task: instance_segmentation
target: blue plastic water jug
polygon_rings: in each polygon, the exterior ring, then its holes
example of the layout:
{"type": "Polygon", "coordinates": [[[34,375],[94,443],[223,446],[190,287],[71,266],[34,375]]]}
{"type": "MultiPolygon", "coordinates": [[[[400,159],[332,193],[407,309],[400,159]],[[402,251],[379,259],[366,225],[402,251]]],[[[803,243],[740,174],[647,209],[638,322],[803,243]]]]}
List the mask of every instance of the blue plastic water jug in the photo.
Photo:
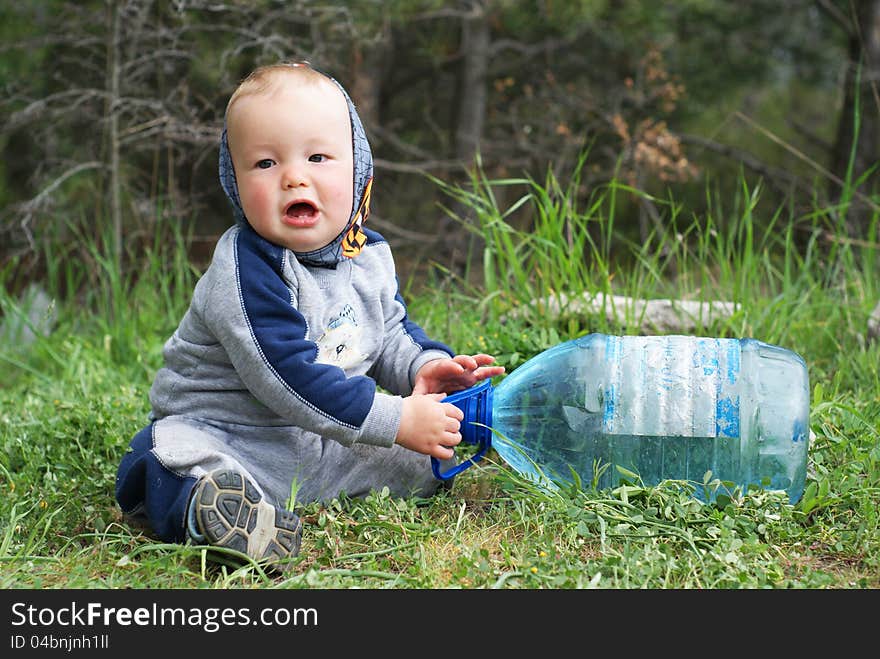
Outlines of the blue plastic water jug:
{"type": "Polygon", "coordinates": [[[681,336],[619,336],[591,334],[549,348],[521,365],[494,387],[489,380],[444,398],[464,411],[463,442],[479,446],[474,455],[444,473],[433,459],[434,476],[446,480],[480,460],[491,446],[512,467],[531,480],[552,485],[564,481],[594,484],[601,489],[618,485],[621,474],[617,467],[636,473],[647,486],[669,479],[703,483],[706,472],[746,490],[750,484],[786,492],[792,504],[802,496],[805,482],[809,433],[809,390],[806,364],[797,353],[753,339],[728,339],[681,336]]]}

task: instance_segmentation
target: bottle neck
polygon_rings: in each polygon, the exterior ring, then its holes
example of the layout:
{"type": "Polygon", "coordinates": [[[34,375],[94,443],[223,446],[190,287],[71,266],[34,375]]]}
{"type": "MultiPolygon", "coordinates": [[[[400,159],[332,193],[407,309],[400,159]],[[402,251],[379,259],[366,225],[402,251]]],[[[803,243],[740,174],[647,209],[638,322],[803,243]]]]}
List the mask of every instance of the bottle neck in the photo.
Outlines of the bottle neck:
{"type": "Polygon", "coordinates": [[[446,397],[443,402],[452,403],[462,411],[464,415],[461,425],[462,442],[483,446],[491,446],[491,438],[493,387],[490,380],[485,380],[471,388],[456,392],[446,397]]]}

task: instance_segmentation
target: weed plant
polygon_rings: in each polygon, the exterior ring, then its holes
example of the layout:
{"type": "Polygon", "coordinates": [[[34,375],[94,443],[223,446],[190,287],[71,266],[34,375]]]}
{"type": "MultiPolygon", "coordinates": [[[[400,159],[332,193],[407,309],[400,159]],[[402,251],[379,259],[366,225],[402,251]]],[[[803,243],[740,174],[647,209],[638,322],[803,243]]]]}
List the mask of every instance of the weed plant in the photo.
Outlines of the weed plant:
{"type": "MultiPolygon", "coordinates": [[[[93,268],[79,260],[58,260],[46,283],[55,301],[56,324],[51,334],[0,346],[4,375],[0,396],[0,588],[433,588],[510,589],[877,588],[880,575],[880,345],[866,341],[867,315],[880,296],[877,215],[863,241],[851,241],[844,234],[846,207],[820,208],[800,216],[789,207],[762,210],[759,186],[743,185],[728,209],[715,200],[699,218],[669,199],[651,198],[614,180],[583,195],[580,163],[569,178],[488,180],[477,170],[469,186],[443,188],[468,214],[458,219],[471,234],[476,271],[461,277],[437,264],[429,281],[407,288],[411,312],[429,331],[464,352],[491,351],[510,372],[533,355],[561,341],[590,332],[628,332],[639,319],[629,315],[621,323],[563,306],[556,316],[538,302],[551,296],[604,292],[640,298],[725,299],[740,305],[733,315],[698,328],[703,335],[759,338],[797,351],[807,361],[812,389],[811,426],[814,433],[805,495],[793,506],[782,493],[760,490],[734,491],[705,504],[688,493],[688,487],[718,488],[719,483],[641,485],[637,477],[624,477],[616,488],[598,491],[585,484],[547,492],[520,478],[493,453],[457,477],[452,488],[430,499],[394,498],[381,491],[362,499],[341,498],[325,505],[290,502],[305,520],[303,551],[284,576],[267,574],[257,566],[195,546],[163,544],[124,522],[113,498],[115,469],[132,435],[147,422],[149,385],[161,362],[161,349],[186,307],[198,272],[187,262],[185,236],[160,241],[125,274],[98,246],[85,243],[93,268]],[[647,200],[662,212],[664,227],[639,242],[617,230],[615,214],[623,197],[647,200]],[[496,194],[502,188],[516,200],[500,208],[496,194]]],[[[25,317],[15,297],[6,292],[0,300],[5,321],[25,317]]]]}

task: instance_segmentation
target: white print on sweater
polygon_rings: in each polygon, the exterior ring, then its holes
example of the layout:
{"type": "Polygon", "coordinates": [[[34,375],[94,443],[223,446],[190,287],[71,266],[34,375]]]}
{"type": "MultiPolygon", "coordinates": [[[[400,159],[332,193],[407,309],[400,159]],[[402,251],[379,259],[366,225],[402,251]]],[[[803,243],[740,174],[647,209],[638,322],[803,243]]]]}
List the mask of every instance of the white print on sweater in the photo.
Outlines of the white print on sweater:
{"type": "Polygon", "coordinates": [[[361,351],[362,328],[358,326],[351,305],[345,305],[339,316],[332,321],[317,342],[318,348],[318,356],[315,362],[339,366],[343,369],[347,369],[365,360],[367,355],[361,351]]]}

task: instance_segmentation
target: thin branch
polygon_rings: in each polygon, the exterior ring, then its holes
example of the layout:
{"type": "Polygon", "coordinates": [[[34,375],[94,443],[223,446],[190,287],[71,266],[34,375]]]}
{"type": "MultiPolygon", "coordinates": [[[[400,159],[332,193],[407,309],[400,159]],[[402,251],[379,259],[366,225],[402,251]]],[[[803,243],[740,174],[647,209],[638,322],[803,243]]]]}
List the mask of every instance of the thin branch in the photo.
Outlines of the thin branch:
{"type": "Polygon", "coordinates": [[[741,163],[749,169],[761,175],[777,188],[782,189],[782,186],[774,185],[774,181],[782,181],[786,184],[806,191],[810,191],[810,186],[798,177],[785,170],[766,164],[745,150],[700,136],[687,134],[678,134],[682,142],[699,146],[741,163]]]}
{"type": "MultiPolygon", "coordinates": [[[[845,182],[828,170],[820,165],[797,149],[793,147],[740,111],[735,111],[734,114],[769,139],[780,146],[793,155],[807,164],[827,178],[843,188],[847,187],[845,182]]],[[[863,201],[876,211],[880,211],[880,206],[869,197],[854,189],[852,194],[863,201]]]]}
{"type": "Polygon", "coordinates": [[[68,179],[84,171],[103,168],[105,164],[99,161],[90,161],[88,162],[80,163],[67,170],[60,175],[33,198],[22,204],[26,209],[35,209],[41,205],[56,189],[68,179]]]}
{"type": "Polygon", "coordinates": [[[436,242],[439,237],[435,234],[431,234],[405,229],[390,221],[384,219],[371,212],[368,223],[377,227],[385,233],[397,235],[409,242],[419,244],[428,244],[432,242],[436,242]]]}
{"type": "Polygon", "coordinates": [[[70,178],[84,171],[104,168],[106,164],[99,161],[90,161],[78,164],[65,171],[57,177],[34,197],[13,206],[11,211],[19,216],[19,226],[31,249],[36,249],[36,244],[30,229],[30,225],[36,212],[45,204],[57,188],[70,178]]]}
{"type": "Polygon", "coordinates": [[[423,174],[433,171],[449,171],[457,169],[464,169],[463,163],[458,160],[434,160],[411,163],[395,162],[386,160],[379,158],[374,158],[374,164],[377,168],[397,172],[423,174]]]}
{"type": "Polygon", "coordinates": [[[76,88],[58,92],[30,102],[27,106],[11,115],[3,131],[10,131],[39,118],[45,113],[51,111],[55,112],[68,113],[78,108],[82,103],[92,100],[107,100],[107,92],[103,90],[84,88],[76,88]],[[52,106],[53,102],[58,102],[58,108],[52,106]]]}
{"type": "Polygon", "coordinates": [[[853,22],[837,7],[829,0],[816,0],[816,3],[820,9],[824,12],[846,32],[848,36],[852,36],[854,27],[853,22]]]}

